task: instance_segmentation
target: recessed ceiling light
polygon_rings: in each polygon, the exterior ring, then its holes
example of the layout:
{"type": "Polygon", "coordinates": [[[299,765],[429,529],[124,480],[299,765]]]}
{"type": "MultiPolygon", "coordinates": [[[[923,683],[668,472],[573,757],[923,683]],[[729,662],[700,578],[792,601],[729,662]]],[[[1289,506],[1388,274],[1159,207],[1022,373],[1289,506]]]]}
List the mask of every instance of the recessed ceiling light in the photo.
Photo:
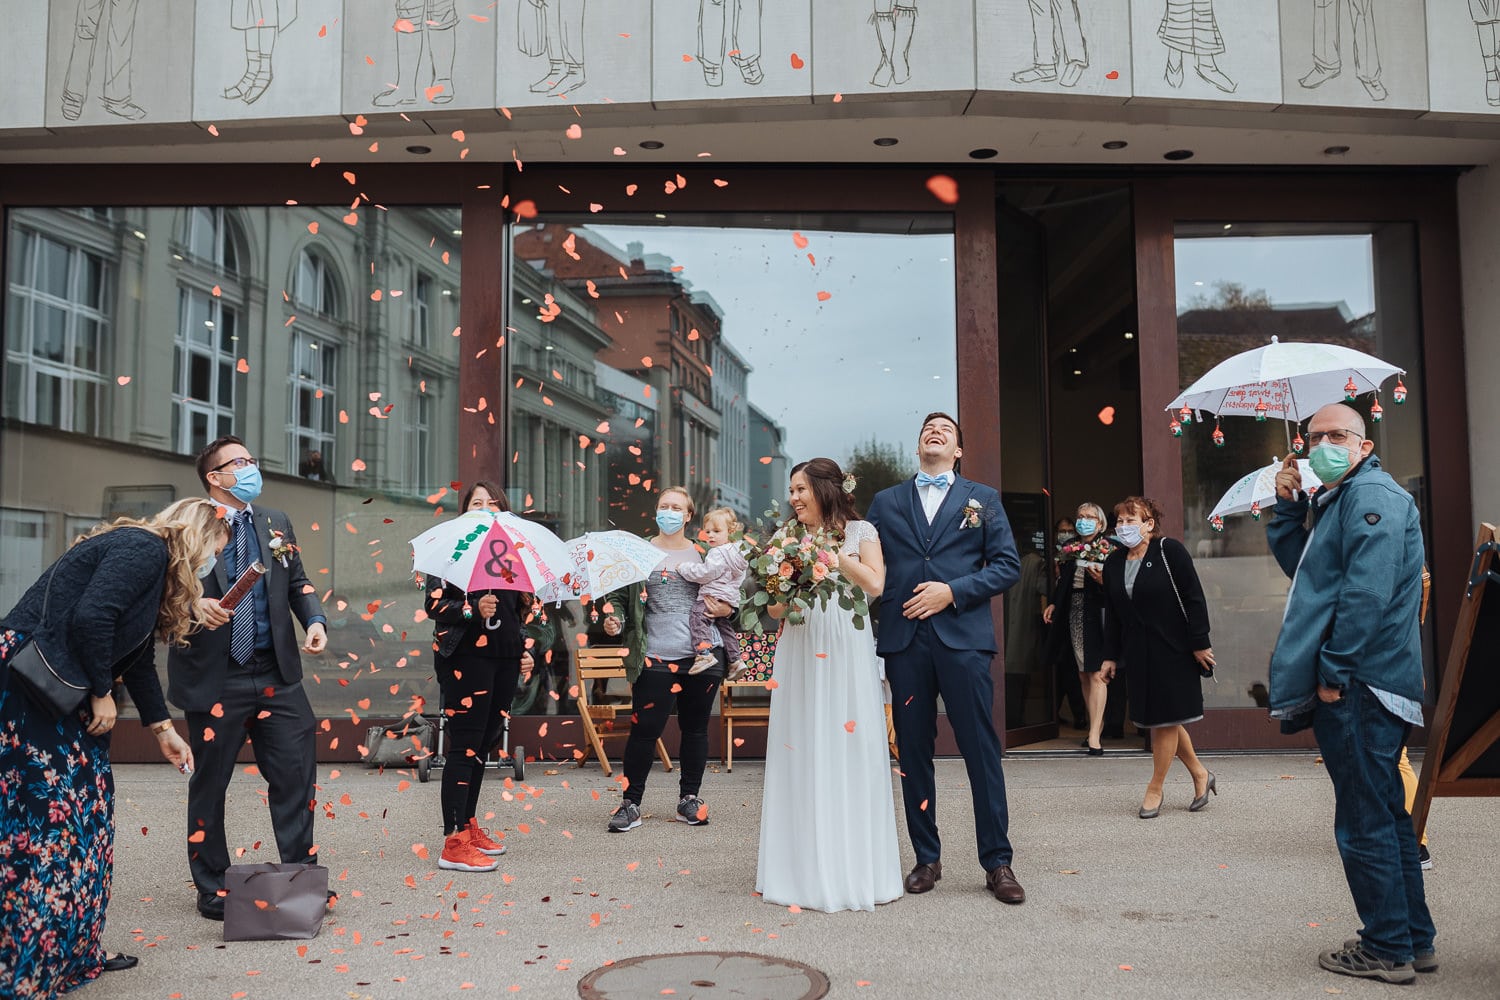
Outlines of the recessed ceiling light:
{"type": "Polygon", "coordinates": [[[1341,156],[1350,152],[1350,147],[1346,145],[1335,145],[1324,148],[1324,155],[1331,156],[1341,156]]]}
{"type": "Polygon", "coordinates": [[[889,147],[897,145],[899,140],[893,137],[880,137],[873,140],[873,144],[880,147],[889,147]]]}
{"type": "Polygon", "coordinates": [[[1191,159],[1196,154],[1191,150],[1180,149],[1169,151],[1163,154],[1163,158],[1170,161],[1181,161],[1191,159]]]}
{"type": "Polygon", "coordinates": [[[1126,331],[1124,334],[1124,339],[1129,340],[1133,340],[1135,335],[1132,331],[1126,331]]]}
{"type": "Polygon", "coordinates": [[[405,147],[407,152],[416,155],[426,155],[432,152],[431,147],[423,145],[412,145],[405,147]]]}
{"type": "Polygon", "coordinates": [[[994,158],[999,155],[997,149],[987,148],[979,148],[969,151],[968,157],[978,160],[984,160],[994,158]]]}
{"type": "Polygon", "coordinates": [[[647,150],[659,150],[664,148],[665,143],[657,140],[646,140],[639,143],[639,148],[647,150]]]}
{"type": "Polygon", "coordinates": [[[1223,225],[1223,231],[1227,231],[1232,230],[1233,224],[1227,223],[1223,225]]]}
{"type": "Polygon", "coordinates": [[[1128,142],[1121,140],[1111,140],[1103,143],[1102,148],[1109,150],[1118,150],[1128,147],[1128,142]]]}

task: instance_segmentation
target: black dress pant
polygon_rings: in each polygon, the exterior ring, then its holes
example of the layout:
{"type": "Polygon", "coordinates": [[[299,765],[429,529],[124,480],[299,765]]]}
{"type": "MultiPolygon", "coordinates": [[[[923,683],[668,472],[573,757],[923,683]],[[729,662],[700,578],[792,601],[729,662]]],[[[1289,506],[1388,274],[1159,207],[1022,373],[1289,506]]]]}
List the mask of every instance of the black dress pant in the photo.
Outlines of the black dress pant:
{"type": "Polygon", "coordinates": [[[673,662],[649,661],[632,688],[633,717],[623,756],[623,769],[626,782],[623,797],[639,805],[655,755],[655,744],[662,734],[675,706],[680,729],[679,767],[680,777],[679,797],[699,794],[708,756],[708,727],[717,692],[723,680],[723,653],[715,648],[721,665],[694,675],[687,674],[694,657],[673,662]]]}
{"type": "Polygon", "coordinates": [[[436,671],[443,695],[446,741],[441,797],[445,836],[463,828],[476,813],[487,757],[498,747],[515,693],[520,671],[520,656],[501,658],[471,652],[437,660],[436,671]]]}
{"type": "Polygon", "coordinates": [[[229,669],[218,706],[221,713],[187,712],[186,719],[196,767],[188,783],[188,854],[191,874],[199,891],[215,892],[224,888],[224,873],[230,863],[224,822],[226,795],[241,747],[249,738],[259,772],[265,780],[273,830],[282,863],[315,863],[313,830],[314,824],[316,767],[315,754],[316,722],[302,683],[282,683],[273,651],[257,651],[249,665],[229,669]]]}

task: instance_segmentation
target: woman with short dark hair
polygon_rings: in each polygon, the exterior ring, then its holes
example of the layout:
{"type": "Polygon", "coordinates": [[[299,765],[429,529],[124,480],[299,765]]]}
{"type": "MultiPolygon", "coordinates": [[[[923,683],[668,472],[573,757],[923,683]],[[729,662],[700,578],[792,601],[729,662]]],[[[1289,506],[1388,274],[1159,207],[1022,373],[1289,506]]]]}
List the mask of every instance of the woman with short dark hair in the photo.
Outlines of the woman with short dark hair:
{"type": "Polygon", "coordinates": [[[1201,678],[1212,674],[1214,664],[1207,605],[1191,556],[1179,541],[1161,536],[1162,512],[1154,500],[1130,496],[1115,506],[1117,549],[1106,559],[1103,576],[1107,600],[1101,673],[1111,679],[1122,662],[1127,672],[1132,722],[1139,728],[1151,730],[1154,771],[1138,814],[1143,820],[1158,817],[1164,794],[1164,783],[1174,758],[1181,760],[1194,780],[1194,797],[1188,808],[1195,813],[1205,807],[1210,793],[1217,794],[1215,777],[1198,759],[1185,726],[1204,717],[1201,678]]]}

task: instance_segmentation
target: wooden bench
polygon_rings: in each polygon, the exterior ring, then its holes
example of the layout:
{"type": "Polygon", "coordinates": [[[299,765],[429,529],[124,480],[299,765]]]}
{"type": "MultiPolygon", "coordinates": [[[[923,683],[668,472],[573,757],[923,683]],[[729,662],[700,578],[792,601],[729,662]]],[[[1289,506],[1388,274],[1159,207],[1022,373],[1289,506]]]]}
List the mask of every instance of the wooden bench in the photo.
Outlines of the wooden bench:
{"type": "MultiPolygon", "coordinates": [[[[629,702],[594,704],[591,700],[594,682],[626,677],[624,662],[627,649],[623,647],[583,647],[575,655],[578,710],[586,741],[577,766],[583,767],[592,755],[597,757],[604,775],[612,775],[612,767],[605,751],[604,740],[628,736],[631,726],[632,706],[629,702]]],[[[656,742],[657,753],[666,771],[671,772],[674,768],[664,745],[659,738],[656,742]]]]}

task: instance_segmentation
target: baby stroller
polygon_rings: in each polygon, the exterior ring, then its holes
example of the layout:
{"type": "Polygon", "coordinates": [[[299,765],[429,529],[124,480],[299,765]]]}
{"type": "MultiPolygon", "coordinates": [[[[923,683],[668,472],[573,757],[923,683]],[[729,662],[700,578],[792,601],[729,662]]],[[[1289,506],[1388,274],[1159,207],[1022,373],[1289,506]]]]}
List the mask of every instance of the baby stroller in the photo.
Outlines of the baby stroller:
{"type": "MultiPolygon", "coordinates": [[[[435,719],[423,716],[426,720],[433,723],[435,733],[429,752],[414,761],[420,783],[427,783],[430,779],[432,769],[445,767],[446,761],[446,715],[439,697],[439,710],[435,719]]],[[[525,748],[519,744],[512,750],[509,744],[509,717],[503,720],[499,747],[501,754],[491,754],[492,760],[486,760],[486,766],[504,767],[508,761],[516,781],[525,780],[525,748]]]]}

